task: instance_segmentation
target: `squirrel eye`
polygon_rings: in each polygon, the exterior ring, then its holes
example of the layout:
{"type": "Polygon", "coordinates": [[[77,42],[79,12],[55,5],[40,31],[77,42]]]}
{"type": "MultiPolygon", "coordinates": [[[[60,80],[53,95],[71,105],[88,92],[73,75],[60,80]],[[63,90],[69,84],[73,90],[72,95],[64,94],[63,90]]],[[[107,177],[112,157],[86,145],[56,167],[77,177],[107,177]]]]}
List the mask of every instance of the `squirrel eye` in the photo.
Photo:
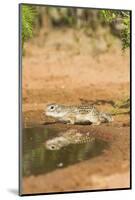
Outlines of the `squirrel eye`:
{"type": "Polygon", "coordinates": [[[54,109],[54,106],[51,106],[50,109],[54,109]]]}

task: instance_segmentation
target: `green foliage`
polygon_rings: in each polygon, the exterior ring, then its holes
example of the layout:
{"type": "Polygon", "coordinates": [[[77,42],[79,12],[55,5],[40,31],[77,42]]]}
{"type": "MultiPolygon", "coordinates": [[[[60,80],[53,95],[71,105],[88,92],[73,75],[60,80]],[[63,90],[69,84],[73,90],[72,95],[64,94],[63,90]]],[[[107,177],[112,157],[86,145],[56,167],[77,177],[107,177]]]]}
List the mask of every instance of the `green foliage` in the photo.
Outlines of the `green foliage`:
{"type": "Polygon", "coordinates": [[[102,10],[101,13],[103,17],[107,23],[110,23],[118,19],[120,20],[123,28],[122,27],[121,33],[121,37],[123,48],[124,49],[128,48],[129,46],[130,48],[130,12],[128,11],[122,11],[106,10],[102,10]]]}
{"type": "Polygon", "coordinates": [[[114,18],[115,19],[116,16],[115,11],[113,12],[110,10],[102,10],[101,13],[104,18],[107,22],[111,22],[114,18]]]}
{"type": "Polygon", "coordinates": [[[130,16],[129,15],[123,19],[124,28],[122,32],[122,36],[123,48],[124,49],[130,46],[130,16]]]}
{"type": "Polygon", "coordinates": [[[130,100],[129,96],[127,97],[126,97],[116,102],[115,103],[113,107],[114,107],[111,111],[111,112],[113,115],[126,114],[130,114],[130,100]]]}
{"type": "Polygon", "coordinates": [[[26,5],[22,5],[22,46],[23,46],[25,41],[31,37],[32,37],[33,32],[32,30],[34,22],[34,21],[36,14],[36,10],[32,7],[34,6],[26,5]]]}

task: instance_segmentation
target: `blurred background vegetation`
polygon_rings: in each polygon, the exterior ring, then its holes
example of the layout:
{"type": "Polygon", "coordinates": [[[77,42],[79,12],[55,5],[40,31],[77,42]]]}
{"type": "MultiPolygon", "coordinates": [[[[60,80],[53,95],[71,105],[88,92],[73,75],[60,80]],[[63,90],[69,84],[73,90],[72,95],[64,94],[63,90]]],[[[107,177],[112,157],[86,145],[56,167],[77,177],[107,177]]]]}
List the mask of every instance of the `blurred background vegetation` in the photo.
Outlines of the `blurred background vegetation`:
{"type": "Polygon", "coordinates": [[[111,33],[115,35],[121,39],[122,43],[122,48],[124,49],[130,47],[130,11],[108,10],[84,9],[66,7],[68,8],[56,7],[44,6],[22,5],[22,45],[23,47],[24,42],[30,38],[35,32],[37,33],[40,28],[45,27],[46,29],[53,28],[67,27],[71,27],[75,29],[84,29],[84,31],[87,35],[91,37],[92,33],[96,32],[99,27],[108,27],[111,33]]]}

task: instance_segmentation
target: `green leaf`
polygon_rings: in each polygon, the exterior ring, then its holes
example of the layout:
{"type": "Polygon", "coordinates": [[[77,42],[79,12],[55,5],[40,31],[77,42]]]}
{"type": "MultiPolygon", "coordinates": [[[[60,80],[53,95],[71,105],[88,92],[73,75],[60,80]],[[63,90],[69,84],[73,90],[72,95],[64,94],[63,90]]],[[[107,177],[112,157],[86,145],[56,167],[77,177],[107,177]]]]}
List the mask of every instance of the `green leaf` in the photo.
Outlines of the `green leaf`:
{"type": "Polygon", "coordinates": [[[28,5],[22,5],[21,10],[22,8],[21,12],[22,10],[22,17],[21,15],[22,19],[22,47],[24,43],[24,42],[31,37],[32,37],[33,32],[32,30],[34,22],[34,21],[36,14],[36,10],[32,7],[34,6],[28,5]]]}

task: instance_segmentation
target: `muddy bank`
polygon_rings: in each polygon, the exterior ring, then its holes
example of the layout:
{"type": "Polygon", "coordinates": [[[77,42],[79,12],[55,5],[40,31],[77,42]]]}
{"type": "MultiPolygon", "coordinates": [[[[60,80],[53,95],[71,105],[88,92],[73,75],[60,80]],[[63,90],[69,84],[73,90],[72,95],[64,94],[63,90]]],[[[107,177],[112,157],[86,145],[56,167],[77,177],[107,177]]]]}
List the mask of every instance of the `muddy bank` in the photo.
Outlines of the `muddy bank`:
{"type": "MultiPolygon", "coordinates": [[[[91,40],[93,39],[86,36],[83,32],[76,30],[68,29],[66,30],[60,30],[50,31],[47,36],[47,40],[45,35],[41,34],[32,40],[25,44],[25,55],[23,58],[22,80],[23,104],[24,122],[39,120],[42,120],[42,112],[47,103],[56,102],[56,103],[73,104],[79,104],[84,102],[88,103],[92,101],[101,100],[107,103],[102,104],[100,109],[107,110],[111,108],[111,104],[107,102],[112,101],[116,101],[124,97],[129,95],[129,91],[130,87],[129,82],[130,77],[129,70],[129,50],[122,52],[120,42],[115,38],[110,38],[111,45],[104,51],[102,48],[98,52],[98,37],[96,47],[93,47],[91,40]],[[75,34],[80,37],[80,41],[78,44],[75,40],[75,34]],[[31,113],[35,111],[35,115],[31,113]],[[95,57],[93,54],[95,51],[95,57]],[[38,113],[38,112],[40,112],[40,117],[38,113]]],[[[47,30],[42,30],[43,32],[47,30]]]]}

